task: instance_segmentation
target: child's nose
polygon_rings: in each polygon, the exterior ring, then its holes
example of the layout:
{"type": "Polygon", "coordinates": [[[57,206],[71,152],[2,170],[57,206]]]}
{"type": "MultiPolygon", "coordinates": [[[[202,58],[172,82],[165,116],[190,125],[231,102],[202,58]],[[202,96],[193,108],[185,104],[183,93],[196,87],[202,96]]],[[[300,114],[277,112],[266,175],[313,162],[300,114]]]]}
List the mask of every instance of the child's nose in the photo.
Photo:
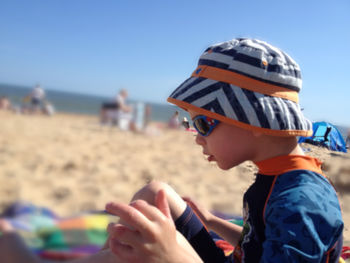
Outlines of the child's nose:
{"type": "Polygon", "coordinates": [[[195,142],[199,145],[204,145],[205,143],[205,138],[203,136],[198,133],[196,136],[195,142]]]}

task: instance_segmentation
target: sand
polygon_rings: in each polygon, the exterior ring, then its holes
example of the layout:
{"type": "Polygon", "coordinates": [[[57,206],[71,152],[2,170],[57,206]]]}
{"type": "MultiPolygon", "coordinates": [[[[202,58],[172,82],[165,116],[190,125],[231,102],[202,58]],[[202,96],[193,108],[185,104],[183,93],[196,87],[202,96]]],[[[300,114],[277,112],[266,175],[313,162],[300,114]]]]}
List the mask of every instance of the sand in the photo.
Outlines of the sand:
{"type": "MultiPolygon", "coordinates": [[[[102,210],[107,202],[115,200],[127,202],[135,191],[152,179],[166,181],[182,195],[192,196],[210,209],[228,213],[241,214],[242,208],[242,195],[253,181],[256,169],[253,163],[246,162],[229,171],[222,171],[214,164],[208,162],[202,154],[201,148],[194,143],[194,133],[175,130],[159,129],[156,123],[147,135],[123,131],[113,127],[101,127],[96,117],[77,115],[58,114],[52,117],[20,115],[0,111],[0,211],[15,201],[31,202],[36,205],[48,207],[61,216],[69,216],[87,210],[102,210]]],[[[344,154],[305,144],[308,154],[316,157],[323,161],[326,172],[336,186],[342,207],[345,224],[345,244],[350,244],[350,232],[348,228],[350,220],[350,154],[344,154]]]]}

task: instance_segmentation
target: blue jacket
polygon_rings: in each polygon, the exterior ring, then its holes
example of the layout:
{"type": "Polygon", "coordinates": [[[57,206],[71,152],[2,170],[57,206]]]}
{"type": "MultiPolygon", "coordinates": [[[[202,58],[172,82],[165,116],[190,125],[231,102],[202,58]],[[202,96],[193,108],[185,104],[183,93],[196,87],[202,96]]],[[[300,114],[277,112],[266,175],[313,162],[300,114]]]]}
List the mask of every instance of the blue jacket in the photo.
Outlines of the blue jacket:
{"type": "Polygon", "coordinates": [[[342,240],[343,222],[339,202],[335,190],[329,182],[322,174],[319,160],[310,157],[309,156],[281,156],[258,163],[259,171],[254,182],[246,192],[244,196],[244,224],[241,238],[232,256],[235,263],[242,262],[338,262],[342,246],[342,240]]]}

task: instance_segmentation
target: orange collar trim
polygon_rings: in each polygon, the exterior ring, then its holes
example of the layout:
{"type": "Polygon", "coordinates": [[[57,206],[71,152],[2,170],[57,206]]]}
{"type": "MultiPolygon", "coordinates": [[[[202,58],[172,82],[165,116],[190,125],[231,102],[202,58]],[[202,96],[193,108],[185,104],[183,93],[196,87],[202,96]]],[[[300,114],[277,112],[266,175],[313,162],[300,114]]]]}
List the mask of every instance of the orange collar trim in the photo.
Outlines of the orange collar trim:
{"type": "Polygon", "coordinates": [[[255,163],[259,169],[259,174],[270,175],[279,175],[290,171],[297,170],[309,170],[317,173],[322,174],[321,166],[322,162],[319,160],[310,156],[296,155],[287,155],[275,157],[255,163]]]}

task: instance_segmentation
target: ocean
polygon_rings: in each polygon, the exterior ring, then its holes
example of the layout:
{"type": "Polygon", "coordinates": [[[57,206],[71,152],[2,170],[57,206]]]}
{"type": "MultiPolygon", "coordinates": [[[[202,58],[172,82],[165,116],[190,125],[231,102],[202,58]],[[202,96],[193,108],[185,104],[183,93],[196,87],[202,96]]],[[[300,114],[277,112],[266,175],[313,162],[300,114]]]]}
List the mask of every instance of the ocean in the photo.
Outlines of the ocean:
{"type": "MultiPolygon", "coordinates": [[[[68,92],[45,89],[46,97],[54,106],[57,112],[68,113],[73,113],[99,116],[100,107],[102,103],[112,101],[113,98],[68,92]]],[[[131,99],[127,102],[135,105],[139,103],[151,106],[151,115],[150,117],[152,121],[163,122],[168,122],[168,121],[175,111],[179,111],[180,115],[180,120],[185,116],[189,118],[186,112],[170,104],[152,103],[141,101],[136,101],[131,99]]],[[[13,105],[18,106],[22,105],[22,99],[32,91],[32,87],[19,86],[4,84],[0,84],[0,96],[7,96],[13,105]]]]}
{"type": "MultiPolygon", "coordinates": [[[[98,116],[101,105],[104,102],[110,101],[114,98],[110,98],[102,96],[97,96],[60,91],[45,89],[47,99],[53,104],[57,112],[85,114],[98,116]]],[[[129,100],[128,102],[132,104],[143,103],[151,107],[151,114],[150,118],[152,121],[163,122],[167,122],[174,113],[175,111],[179,111],[180,119],[181,121],[183,117],[189,118],[188,114],[183,110],[170,104],[152,103],[141,101],[137,101],[129,100]]],[[[0,96],[7,96],[14,105],[20,106],[22,103],[22,99],[31,92],[32,87],[19,86],[4,84],[0,84],[0,96]]],[[[346,138],[347,127],[337,125],[337,127],[343,136],[343,138],[346,138]]]]}

